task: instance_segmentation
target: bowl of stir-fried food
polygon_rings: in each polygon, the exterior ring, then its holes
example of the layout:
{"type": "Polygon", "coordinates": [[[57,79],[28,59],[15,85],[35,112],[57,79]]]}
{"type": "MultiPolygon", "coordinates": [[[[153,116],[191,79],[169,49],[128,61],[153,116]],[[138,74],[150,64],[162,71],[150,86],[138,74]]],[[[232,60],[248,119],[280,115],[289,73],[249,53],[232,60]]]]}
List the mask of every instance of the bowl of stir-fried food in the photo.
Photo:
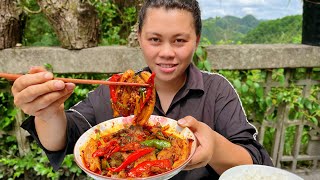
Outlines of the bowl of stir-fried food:
{"type": "Polygon", "coordinates": [[[132,124],[133,120],[133,116],[125,117],[119,117],[99,124],[90,129],[81,136],[77,142],[74,151],[75,159],[79,167],[89,175],[95,179],[123,179],[127,178],[142,179],[168,179],[175,175],[183,169],[191,159],[196,147],[196,141],[192,132],[187,128],[181,128],[175,120],[160,116],[151,115],[148,122],[142,126],[132,124]]]}
{"type": "Polygon", "coordinates": [[[155,92],[154,79],[155,75],[144,71],[138,74],[130,69],[122,74],[116,74],[109,79],[110,81],[138,83],[146,83],[151,86],[145,87],[115,86],[110,86],[110,96],[115,118],[101,123],[91,128],[82,135],[78,140],[75,146],[74,151],[75,160],[79,167],[90,176],[95,179],[169,179],[181,171],[191,159],[196,149],[196,138],[190,129],[180,127],[175,120],[161,116],[152,115],[155,102],[155,92]]]}

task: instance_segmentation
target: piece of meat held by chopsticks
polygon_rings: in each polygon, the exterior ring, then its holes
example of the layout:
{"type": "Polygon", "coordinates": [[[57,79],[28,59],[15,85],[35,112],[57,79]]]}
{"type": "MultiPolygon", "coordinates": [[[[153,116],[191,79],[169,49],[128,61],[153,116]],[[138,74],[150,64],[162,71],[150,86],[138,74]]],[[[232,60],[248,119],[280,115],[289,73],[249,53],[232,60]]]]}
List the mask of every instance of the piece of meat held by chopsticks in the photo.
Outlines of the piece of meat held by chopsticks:
{"type": "Polygon", "coordinates": [[[134,114],[134,124],[143,125],[147,122],[153,111],[155,104],[156,95],[154,82],[155,74],[149,73],[151,72],[143,71],[138,74],[134,74],[136,73],[132,70],[128,70],[122,74],[116,74],[111,77],[109,81],[117,82],[146,83],[150,85],[149,87],[120,86],[109,86],[110,90],[110,95],[112,104],[112,108],[114,112],[113,116],[116,117],[121,116],[125,117],[134,114]]]}

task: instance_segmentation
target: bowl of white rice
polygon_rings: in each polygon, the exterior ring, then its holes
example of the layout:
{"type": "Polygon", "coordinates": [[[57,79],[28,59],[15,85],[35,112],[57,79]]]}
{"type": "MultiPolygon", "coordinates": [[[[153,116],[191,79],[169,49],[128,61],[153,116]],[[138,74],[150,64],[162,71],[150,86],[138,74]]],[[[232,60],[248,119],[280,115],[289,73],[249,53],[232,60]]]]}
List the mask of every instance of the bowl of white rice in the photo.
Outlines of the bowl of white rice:
{"type": "Polygon", "coordinates": [[[219,179],[220,180],[303,180],[303,178],[302,178],[297,175],[282,169],[268,166],[260,165],[241,165],[229,169],[222,174],[219,179]]]}

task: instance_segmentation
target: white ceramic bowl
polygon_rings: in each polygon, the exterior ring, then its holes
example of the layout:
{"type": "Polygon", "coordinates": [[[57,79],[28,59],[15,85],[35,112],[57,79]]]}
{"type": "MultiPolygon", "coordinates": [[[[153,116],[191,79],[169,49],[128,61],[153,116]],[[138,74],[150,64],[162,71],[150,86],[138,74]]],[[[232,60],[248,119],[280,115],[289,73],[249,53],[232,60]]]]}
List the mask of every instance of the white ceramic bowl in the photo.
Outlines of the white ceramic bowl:
{"type": "Polygon", "coordinates": [[[222,174],[219,179],[220,180],[303,180],[302,178],[292,173],[282,169],[268,166],[260,165],[241,165],[229,169],[222,174]]]}
{"type": "MultiPolygon", "coordinates": [[[[99,132],[114,133],[120,129],[124,128],[123,124],[132,124],[132,119],[133,115],[128,117],[120,117],[109,120],[101,123],[93,127],[88,130],[80,137],[76,143],[74,150],[74,157],[77,164],[86,174],[95,179],[103,180],[110,179],[121,179],[119,178],[112,178],[100,175],[90,171],[84,166],[80,150],[90,139],[90,137],[94,137],[96,128],[101,131],[99,132]]],[[[154,179],[169,179],[180,172],[187,164],[191,159],[195,151],[196,147],[196,139],[194,135],[190,129],[186,128],[182,128],[178,125],[176,120],[160,116],[151,115],[148,122],[149,125],[153,125],[158,122],[163,126],[169,125],[170,127],[169,131],[173,131],[177,134],[180,134],[183,138],[193,139],[193,141],[190,154],[186,161],[178,167],[176,168],[161,174],[144,178],[134,178],[137,179],[141,179],[145,180],[154,179]]]]}

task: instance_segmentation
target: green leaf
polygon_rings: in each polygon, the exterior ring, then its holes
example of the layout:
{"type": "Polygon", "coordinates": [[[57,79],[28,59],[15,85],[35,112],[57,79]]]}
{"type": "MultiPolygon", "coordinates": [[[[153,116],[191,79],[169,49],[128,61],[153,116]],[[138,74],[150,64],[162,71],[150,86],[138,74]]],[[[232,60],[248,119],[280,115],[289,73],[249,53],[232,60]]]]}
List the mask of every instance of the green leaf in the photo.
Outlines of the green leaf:
{"type": "Polygon", "coordinates": [[[261,87],[259,87],[256,89],[256,93],[259,98],[263,98],[264,94],[264,89],[261,87]]]}
{"type": "Polygon", "coordinates": [[[269,96],[267,97],[266,98],[266,103],[268,107],[272,106],[272,100],[269,96]]]}
{"type": "Polygon", "coordinates": [[[211,72],[211,65],[207,60],[205,61],[204,62],[204,66],[207,71],[211,72]]]}
{"type": "Polygon", "coordinates": [[[312,110],[312,103],[308,100],[306,100],[305,103],[305,107],[310,110],[311,108],[312,110]]]}
{"type": "Polygon", "coordinates": [[[51,72],[53,72],[53,66],[51,64],[47,63],[44,64],[45,69],[51,72]]]}
{"type": "Polygon", "coordinates": [[[253,81],[249,80],[247,80],[246,83],[250,88],[253,84],[253,81]]]}
{"type": "Polygon", "coordinates": [[[257,89],[260,88],[260,84],[255,82],[254,84],[253,82],[253,86],[257,89]]]}
{"type": "Polygon", "coordinates": [[[202,60],[203,60],[202,57],[204,56],[204,52],[201,46],[197,46],[199,47],[196,49],[196,55],[202,60]]]}
{"type": "Polygon", "coordinates": [[[241,87],[241,81],[239,79],[235,79],[233,82],[233,86],[234,85],[236,89],[240,89],[241,87]]]}
{"type": "Polygon", "coordinates": [[[241,88],[242,92],[244,93],[248,92],[249,89],[248,85],[244,84],[243,84],[241,88]]]}
{"type": "Polygon", "coordinates": [[[311,121],[317,126],[318,126],[318,122],[319,123],[317,118],[315,117],[311,117],[311,121]]]}
{"type": "Polygon", "coordinates": [[[199,61],[197,65],[197,66],[201,71],[204,67],[204,62],[203,61],[199,61]]]}
{"type": "Polygon", "coordinates": [[[277,96],[277,100],[278,102],[282,102],[283,98],[283,94],[281,93],[280,92],[277,96]]]}
{"type": "Polygon", "coordinates": [[[285,77],[283,76],[279,76],[279,81],[283,86],[285,82],[285,77]]]}

